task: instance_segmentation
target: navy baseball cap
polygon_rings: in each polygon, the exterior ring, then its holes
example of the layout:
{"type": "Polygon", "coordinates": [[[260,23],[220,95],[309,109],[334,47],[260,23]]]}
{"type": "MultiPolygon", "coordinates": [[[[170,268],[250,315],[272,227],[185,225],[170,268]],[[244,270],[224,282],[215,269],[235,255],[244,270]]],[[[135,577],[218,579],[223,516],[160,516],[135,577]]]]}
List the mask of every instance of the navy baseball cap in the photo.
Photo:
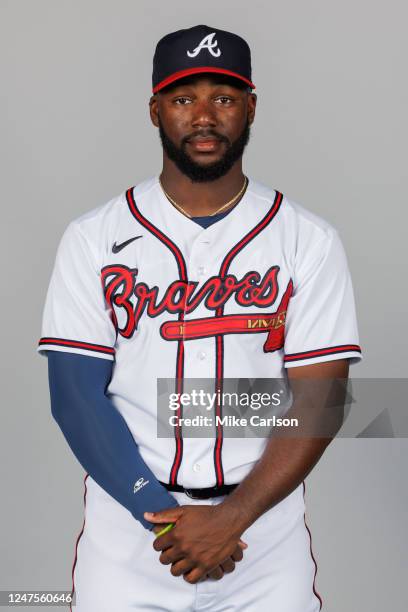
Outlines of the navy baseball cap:
{"type": "Polygon", "coordinates": [[[203,25],[199,25],[167,34],[157,44],[153,60],[152,89],[154,94],[168,85],[184,77],[201,73],[216,73],[230,76],[236,78],[245,83],[252,89],[256,88],[251,79],[251,55],[249,46],[243,38],[233,33],[203,25]]]}

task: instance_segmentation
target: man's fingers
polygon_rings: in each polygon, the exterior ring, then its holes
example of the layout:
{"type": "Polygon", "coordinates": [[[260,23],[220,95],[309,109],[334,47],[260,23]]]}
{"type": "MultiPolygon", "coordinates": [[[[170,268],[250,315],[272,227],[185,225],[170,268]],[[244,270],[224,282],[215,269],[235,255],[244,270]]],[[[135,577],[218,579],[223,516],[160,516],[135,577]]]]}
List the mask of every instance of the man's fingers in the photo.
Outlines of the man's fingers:
{"type": "Polygon", "coordinates": [[[243,541],[240,539],[238,543],[239,546],[243,549],[244,549],[248,548],[248,544],[247,544],[243,541]]]}
{"type": "Polygon", "coordinates": [[[179,562],[180,560],[184,559],[183,555],[180,553],[176,554],[174,550],[174,548],[170,548],[160,554],[159,561],[164,565],[168,565],[179,562]]]}
{"type": "Polygon", "coordinates": [[[215,568],[215,569],[208,573],[208,577],[211,579],[215,580],[219,580],[224,576],[224,572],[222,568],[219,566],[215,568]]]}
{"type": "Polygon", "coordinates": [[[194,566],[192,562],[185,560],[187,559],[183,559],[173,564],[170,570],[172,575],[177,577],[182,575],[192,570],[194,566]]]}
{"type": "Polygon", "coordinates": [[[154,541],[153,542],[153,548],[157,551],[163,551],[173,547],[174,543],[174,542],[171,536],[171,532],[166,533],[166,534],[156,537],[154,541]]]}
{"type": "Polygon", "coordinates": [[[221,569],[225,572],[223,573],[230,573],[234,571],[235,567],[235,563],[230,556],[229,558],[228,558],[220,564],[221,569]]]}
{"type": "Polygon", "coordinates": [[[191,584],[195,584],[201,580],[206,575],[206,571],[195,568],[188,572],[183,575],[183,579],[191,584]]]}
{"type": "Polygon", "coordinates": [[[238,562],[242,560],[243,558],[243,552],[241,547],[237,546],[231,557],[234,560],[232,561],[238,562]]]}
{"type": "Polygon", "coordinates": [[[203,574],[199,580],[198,581],[198,582],[202,582],[208,579],[209,575],[208,577],[208,574],[203,574]]]}

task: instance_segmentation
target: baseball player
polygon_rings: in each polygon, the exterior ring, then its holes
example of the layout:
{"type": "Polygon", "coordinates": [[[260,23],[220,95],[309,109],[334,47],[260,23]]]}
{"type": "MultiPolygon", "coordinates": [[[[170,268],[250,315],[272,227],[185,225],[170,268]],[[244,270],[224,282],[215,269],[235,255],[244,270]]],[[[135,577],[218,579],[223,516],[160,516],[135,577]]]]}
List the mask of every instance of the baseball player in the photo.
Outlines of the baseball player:
{"type": "MultiPolygon", "coordinates": [[[[335,228],[273,188],[260,184],[243,173],[242,158],[255,117],[256,104],[249,46],[239,35],[202,25],[168,34],[158,42],[154,57],[150,116],[163,144],[163,170],[71,222],[61,238],[46,299],[39,350],[48,360],[52,412],[73,452],[86,471],[84,523],[76,543],[72,578],[77,612],[125,612],[129,610],[317,612],[322,604],[315,587],[316,566],[305,521],[304,480],[321,456],[332,437],[227,437],[220,419],[223,413],[222,389],[225,379],[281,379],[347,378],[349,365],[361,359],[352,286],[344,249],[335,228]],[[211,436],[194,438],[183,435],[181,396],[189,379],[212,379],[215,392],[211,416],[219,418],[211,436]],[[157,379],[172,379],[178,403],[171,437],[157,436],[157,379]]],[[[135,156],[142,153],[141,144],[135,142],[135,156]]]]}

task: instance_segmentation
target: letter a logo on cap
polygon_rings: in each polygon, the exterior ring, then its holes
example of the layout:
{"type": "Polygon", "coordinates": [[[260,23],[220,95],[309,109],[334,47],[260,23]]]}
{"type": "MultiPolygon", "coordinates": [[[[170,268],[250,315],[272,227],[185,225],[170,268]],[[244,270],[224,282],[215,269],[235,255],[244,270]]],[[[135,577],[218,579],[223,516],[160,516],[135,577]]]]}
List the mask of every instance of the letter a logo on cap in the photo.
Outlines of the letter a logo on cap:
{"type": "Polygon", "coordinates": [[[213,33],[209,34],[203,38],[197,47],[191,52],[187,50],[187,55],[190,57],[195,57],[199,54],[201,50],[205,48],[215,57],[219,57],[221,54],[221,50],[217,46],[218,44],[216,40],[212,41],[216,34],[214,31],[213,33]]]}

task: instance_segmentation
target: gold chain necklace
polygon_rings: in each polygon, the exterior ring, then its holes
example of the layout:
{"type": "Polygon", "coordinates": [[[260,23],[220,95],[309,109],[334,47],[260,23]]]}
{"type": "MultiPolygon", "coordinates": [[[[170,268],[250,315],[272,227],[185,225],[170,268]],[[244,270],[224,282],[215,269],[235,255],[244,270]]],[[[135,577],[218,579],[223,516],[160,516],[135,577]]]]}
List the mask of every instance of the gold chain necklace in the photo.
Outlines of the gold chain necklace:
{"type": "MultiPolygon", "coordinates": [[[[229,206],[237,199],[242,195],[246,188],[248,183],[247,177],[245,175],[244,182],[243,186],[237,194],[230,200],[214,212],[207,216],[213,216],[217,214],[229,206]]],[[[189,218],[193,217],[171,198],[164,188],[160,176],[159,178],[159,182],[162,189],[164,193],[170,202],[182,213],[189,218]]]]}

